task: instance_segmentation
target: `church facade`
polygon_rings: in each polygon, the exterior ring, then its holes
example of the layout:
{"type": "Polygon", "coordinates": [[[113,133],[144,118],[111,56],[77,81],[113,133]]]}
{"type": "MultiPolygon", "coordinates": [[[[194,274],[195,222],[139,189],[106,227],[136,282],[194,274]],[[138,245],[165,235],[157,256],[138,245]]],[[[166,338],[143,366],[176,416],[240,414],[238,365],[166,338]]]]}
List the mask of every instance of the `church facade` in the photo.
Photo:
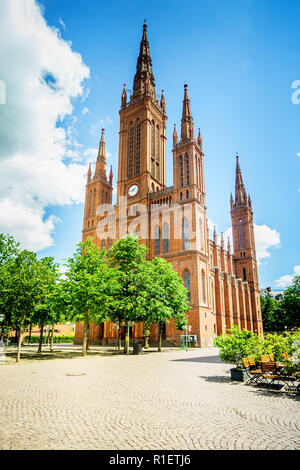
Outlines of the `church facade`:
{"type": "MultiPolygon", "coordinates": [[[[163,90],[159,100],[156,93],[146,25],[144,25],[132,94],[128,98],[125,84],[121,97],[117,197],[116,205],[112,206],[113,179],[112,168],[107,178],[104,129],[102,133],[94,175],[90,165],[87,177],[83,230],[83,242],[90,236],[101,249],[109,249],[116,240],[128,233],[133,233],[149,248],[149,257],[162,256],[172,264],[188,289],[191,308],[188,313],[189,334],[193,335],[198,347],[209,347],[213,345],[214,337],[223,333],[234,324],[260,334],[263,332],[254,234],[252,202],[244,187],[238,156],[236,162],[236,173],[235,196],[230,199],[233,237],[233,252],[229,240],[226,244],[222,233],[220,244],[218,244],[216,231],[210,241],[206,211],[203,144],[200,128],[196,138],[188,91],[188,85],[184,85],[184,94],[180,134],[174,125],[173,138],[173,187],[166,186],[166,103],[163,90]]],[[[90,326],[90,342],[105,344],[116,341],[118,327],[111,323],[90,326]]],[[[166,325],[164,339],[178,345],[182,334],[171,322],[166,325]]],[[[131,329],[131,338],[143,338],[143,324],[135,324],[131,329]]],[[[83,325],[76,324],[75,342],[81,343],[83,335],[83,325]]],[[[151,325],[150,340],[157,340],[158,326],[151,325]]]]}

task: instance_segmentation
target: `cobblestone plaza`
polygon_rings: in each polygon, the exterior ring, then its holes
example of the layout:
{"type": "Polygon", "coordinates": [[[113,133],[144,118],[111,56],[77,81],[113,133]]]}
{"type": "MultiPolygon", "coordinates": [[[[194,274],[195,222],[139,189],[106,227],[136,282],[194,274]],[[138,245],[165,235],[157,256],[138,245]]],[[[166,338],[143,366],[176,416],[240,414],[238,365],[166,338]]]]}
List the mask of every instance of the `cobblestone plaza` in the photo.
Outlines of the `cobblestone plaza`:
{"type": "MultiPolygon", "coordinates": [[[[161,353],[151,351],[138,356],[108,355],[108,350],[93,348],[89,357],[81,358],[31,361],[25,360],[18,365],[7,363],[0,367],[1,422],[0,449],[86,449],[135,450],[158,449],[170,450],[221,449],[300,449],[300,395],[268,390],[230,381],[229,366],[220,362],[217,349],[165,350],[161,353]]],[[[79,348],[73,347],[79,354],[79,348]]]]}

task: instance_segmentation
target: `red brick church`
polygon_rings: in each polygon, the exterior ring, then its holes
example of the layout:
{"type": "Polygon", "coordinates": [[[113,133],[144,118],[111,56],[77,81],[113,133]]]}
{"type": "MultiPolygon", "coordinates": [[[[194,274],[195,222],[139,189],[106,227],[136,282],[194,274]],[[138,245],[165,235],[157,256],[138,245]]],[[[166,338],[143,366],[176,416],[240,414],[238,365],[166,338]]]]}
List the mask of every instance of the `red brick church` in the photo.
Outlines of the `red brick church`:
{"type": "MultiPolygon", "coordinates": [[[[224,332],[234,324],[261,334],[263,330],[257,269],[252,204],[244,185],[238,157],[236,163],[235,197],[230,199],[233,236],[233,253],[229,241],[225,244],[223,233],[218,246],[216,230],[210,241],[206,211],[203,144],[200,129],[196,138],[187,84],[184,88],[180,136],[174,125],[173,140],[173,186],[166,186],[166,103],[163,90],[159,100],[156,91],[146,25],[144,25],[133,89],[128,99],[125,84],[121,97],[117,197],[116,205],[112,206],[113,178],[112,170],[107,178],[104,129],[102,133],[94,175],[90,165],[87,177],[83,230],[83,241],[92,236],[96,244],[106,250],[118,239],[128,233],[135,233],[149,249],[149,260],[156,256],[161,256],[168,260],[181,277],[189,292],[189,300],[192,307],[188,314],[191,335],[196,335],[198,347],[212,347],[214,337],[224,332]]],[[[90,326],[90,342],[106,344],[116,341],[118,327],[111,323],[90,326]]],[[[181,333],[171,322],[166,325],[164,339],[178,345],[181,333]]],[[[143,324],[135,324],[131,330],[132,338],[143,338],[143,324]]],[[[83,335],[83,325],[76,324],[75,342],[80,343],[83,335]]],[[[155,324],[151,328],[150,340],[156,340],[158,329],[155,324]]]]}

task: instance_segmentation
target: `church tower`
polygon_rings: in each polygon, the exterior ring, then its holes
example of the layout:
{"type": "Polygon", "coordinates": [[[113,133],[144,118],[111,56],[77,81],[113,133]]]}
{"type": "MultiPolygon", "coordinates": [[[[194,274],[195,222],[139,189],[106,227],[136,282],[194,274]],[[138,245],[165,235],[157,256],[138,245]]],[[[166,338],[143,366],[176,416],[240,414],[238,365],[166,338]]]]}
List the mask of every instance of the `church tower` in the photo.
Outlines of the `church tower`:
{"type": "Polygon", "coordinates": [[[237,278],[241,278],[243,282],[247,282],[250,288],[251,296],[252,316],[255,331],[259,334],[263,332],[262,325],[259,284],[258,282],[257,265],[254,232],[252,204],[250,194],[247,196],[246,190],[243,181],[242,174],[239,163],[239,158],[237,155],[236,162],[235,200],[231,194],[231,212],[233,239],[234,257],[235,273],[237,278]]]}
{"type": "Polygon", "coordinates": [[[94,237],[96,243],[100,243],[95,236],[95,232],[98,220],[97,211],[99,205],[108,204],[112,204],[113,180],[112,168],[111,167],[109,177],[107,177],[106,168],[106,159],[104,129],[102,129],[94,176],[92,177],[91,163],[89,166],[87,177],[85,204],[83,230],[83,241],[85,241],[88,236],[94,237]]]}
{"type": "Polygon", "coordinates": [[[118,173],[118,205],[120,197],[125,196],[129,198],[129,203],[138,201],[143,204],[147,203],[147,194],[164,189],[166,185],[166,104],[163,91],[160,99],[156,96],[155,81],[152,69],[152,62],[147,34],[147,25],[144,24],[139,56],[137,62],[136,72],[132,90],[128,102],[126,86],[124,85],[121,101],[120,120],[119,156],[118,173]]]}

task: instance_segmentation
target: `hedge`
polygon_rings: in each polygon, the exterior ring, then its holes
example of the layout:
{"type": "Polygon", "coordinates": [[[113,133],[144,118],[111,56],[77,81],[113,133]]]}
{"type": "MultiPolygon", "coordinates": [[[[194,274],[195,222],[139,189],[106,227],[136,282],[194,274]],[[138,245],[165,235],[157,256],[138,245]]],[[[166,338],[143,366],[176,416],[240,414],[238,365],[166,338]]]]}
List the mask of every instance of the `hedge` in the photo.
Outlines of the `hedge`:
{"type": "MultiPolygon", "coordinates": [[[[74,341],[74,336],[53,336],[53,343],[73,343],[74,341]]],[[[38,344],[39,342],[40,337],[38,336],[31,336],[31,344],[38,344]]],[[[47,344],[48,335],[44,336],[43,337],[43,344],[47,344]]],[[[29,336],[26,336],[24,339],[23,343],[27,344],[29,339],[29,336]]],[[[51,342],[51,338],[49,338],[49,343],[51,342]]]]}

